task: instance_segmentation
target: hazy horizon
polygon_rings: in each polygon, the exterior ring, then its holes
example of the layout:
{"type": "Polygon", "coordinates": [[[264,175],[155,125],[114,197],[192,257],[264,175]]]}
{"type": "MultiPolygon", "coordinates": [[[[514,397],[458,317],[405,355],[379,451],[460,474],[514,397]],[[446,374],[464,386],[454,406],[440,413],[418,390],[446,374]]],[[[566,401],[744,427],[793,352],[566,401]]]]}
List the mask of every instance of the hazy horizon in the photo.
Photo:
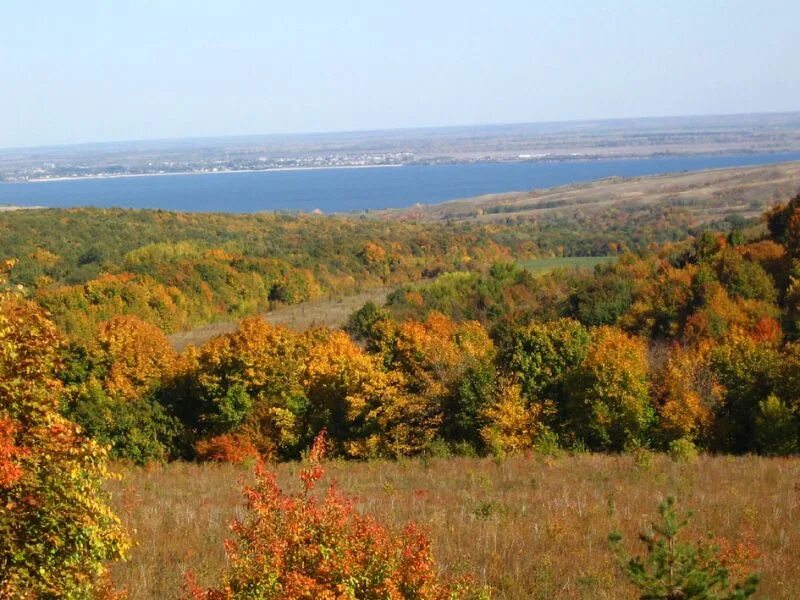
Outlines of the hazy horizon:
{"type": "Polygon", "coordinates": [[[791,111],[777,111],[738,113],[719,113],[672,115],[649,115],[634,117],[624,117],[592,118],[568,120],[452,124],[448,125],[423,125],[404,127],[317,131],[260,132],[214,135],[190,135],[178,137],[150,137],[96,141],[85,141],[27,146],[0,146],[0,151],[14,151],[56,149],[63,148],[134,144],[157,144],[175,142],[186,143],[197,142],[253,139],[328,136],[403,132],[449,130],[514,127],[571,125],[636,121],[680,120],[749,117],[774,117],[784,115],[800,116],[800,109],[791,111]]]}
{"type": "Polygon", "coordinates": [[[709,116],[795,112],[800,91],[800,72],[800,43],[793,29],[800,15],[798,3],[777,0],[755,3],[738,0],[677,1],[668,4],[625,1],[596,3],[574,2],[541,6],[519,0],[508,0],[490,6],[470,0],[451,7],[415,0],[399,5],[309,2],[297,7],[250,1],[219,3],[186,0],[107,3],[97,0],[68,4],[51,0],[33,4],[14,0],[7,2],[0,28],[0,71],[5,91],[0,97],[0,149],[155,140],[313,134],[494,125],[573,122],[677,116],[709,116]]]}

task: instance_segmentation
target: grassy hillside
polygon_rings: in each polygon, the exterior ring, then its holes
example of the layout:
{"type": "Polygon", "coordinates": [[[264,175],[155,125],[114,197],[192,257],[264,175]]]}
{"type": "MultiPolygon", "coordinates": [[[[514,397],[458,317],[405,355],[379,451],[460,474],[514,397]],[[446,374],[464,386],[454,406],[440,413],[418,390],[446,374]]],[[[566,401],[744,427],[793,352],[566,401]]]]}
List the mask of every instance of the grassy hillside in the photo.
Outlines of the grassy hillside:
{"type": "Polygon", "coordinates": [[[599,264],[607,264],[614,261],[615,257],[604,256],[596,257],[584,257],[577,256],[573,257],[563,257],[541,258],[519,261],[518,265],[534,273],[547,273],[559,269],[592,269],[599,264]]]}
{"type": "Polygon", "coordinates": [[[489,223],[502,223],[510,220],[531,220],[568,225],[570,219],[574,227],[581,227],[582,218],[592,214],[612,227],[619,211],[643,216],[655,208],[686,208],[693,223],[707,222],[733,215],[755,217],[766,208],[795,193],[800,189],[800,162],[767,166],[734,168],[663,175],[626,178],[613,177],[592,182],[516,193],[496,194],[426,206],[384,211],[378,214],[387,219],[434,221],[444,220],[489,223]]]}
{"type": "MultiPolygon", "coordinates": [[[[284,326],[297,331],[319,326],[338,328],[345,324],[349,315],[367,302],[382,304],[386,300],[388,289],[380,288],[373,290],[345,296],[305,302],[295,305],[279,307],[262,315],[265,320],[272,324],[284,326]]],[[[233,320],[214,323],[170,335],[169,339],[176,350],[182,350],[191,344],[199,346],[215,336],[236,331],[239,321],[233,320]]]]}

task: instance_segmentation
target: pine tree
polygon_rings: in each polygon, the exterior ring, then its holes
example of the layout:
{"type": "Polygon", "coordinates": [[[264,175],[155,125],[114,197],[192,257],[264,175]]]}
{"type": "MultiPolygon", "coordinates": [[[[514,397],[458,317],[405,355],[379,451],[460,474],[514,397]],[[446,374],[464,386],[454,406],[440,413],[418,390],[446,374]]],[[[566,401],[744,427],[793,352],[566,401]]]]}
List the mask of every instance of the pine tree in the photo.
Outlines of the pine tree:
{"type": "Polygon", "coordinates": [[[608,538],[626,576],[640,591],[639,600],[741,600],[752,596],[756,591],[758,580],[757,575],[750,575],[743,582],[731,583],[729,571],[718,555],[718,548],[709,544],[695,544],[678,541],[678,534],[688,523],[691,513],[679,514],[675,506],[675,497],[668,497],[659,507],[660,521],[652,524],[652,530],[639,534],[648,551],[645,557],[628,557],[621,546],[621,534],[614,532],[608,538]]]}

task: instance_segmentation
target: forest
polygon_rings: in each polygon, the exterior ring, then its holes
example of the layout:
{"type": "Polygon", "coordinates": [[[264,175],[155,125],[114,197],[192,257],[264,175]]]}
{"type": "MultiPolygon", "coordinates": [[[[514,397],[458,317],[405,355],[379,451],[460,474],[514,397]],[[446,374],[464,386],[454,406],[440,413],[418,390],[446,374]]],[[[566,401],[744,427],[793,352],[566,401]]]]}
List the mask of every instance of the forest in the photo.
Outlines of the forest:
{"type": "MultiPolygon", "coordinates": [[[[63,331],[75,339],[89,340],[100,323],[120,314],[133,315],[169,333],[189,329],[200,324],[246,316],[275,306],[434,277],[445,272],[480,270],[497,261],[511,261],[540,256],[592,256],[647,249],[650,244],[685,238],[693,229],[691,212],[684,208],[669,207],[640,210],[618,209],[603,216],[603,221],[579,213],[497,224],[423,223],[400,220],[380,221],[363,214],[355,217],[268,213],[251,215],[179,213],[113,209],[49,209],[0,212],[0,256],[18,260],[9,280],[46,309],[63,331]]],[[[731,216],[712,225],[727,230],[738,220],[731,216]]]]}
{"type": "MultiPolygon", "coordinates": [[[[107,500],[109,464],[131,469],[184,462],[259,465],[245,497],[250,517],[236,521],[221,581],[209,588],[187,569],[183,593],[192,598],[484,598],[503,591],[500,582],[438,571],[425,533],[411,525],[397,532],[354,509],[354,501],[334,486],[322,494],[315,487],[330,461],[426,461],[437,458],[501,461],[521,456],[628,456],[645,466],[661,453],[682,465],[718,456],[790,456],[800,446],[800,195],[768,211],[758,222],[729,219],[697,230],[675,209],[656,213],[648,234],[619,214],[619,229],[594,231],[588,222],[572,228],[572,244],[555,246],[558,230],[543,234],[543,223],[502,225],[389,223],[360,218],[289,215],[190,215],[157,211],[43,210],[0,213],[3,289],[0,316],[0,547],[0,597],[112,597],[116,592],[105,566],[128,555],[131,539],[107,500]],[[343,330],[317,326],[301,332],[270,324],[254,313],[330,293],[386,285],[395,287],[384,306],[368,303],[352,314],[343,330]],[[236,331],[177,352],[165,334],[225,317],[243,317],[236,331]],[[561,255],[612,255],[593,269],[563,269],[534,274],[518,261],[556,251],[561,255]],[[298,463],[299,492],[285,491],[266,464],[298,463]]],[[[759,579],[733,569],[718,546],[673,544],[684,519],[672,499],[663,501],[645,562],[636,562],[612,535],[626,589],[651,590],[641,598],[746,598],[754,593],[759,579]],[[679,559],[696,595],[673,596],[660,566],[679,559]]],[[[488,519],[498,507],[488,504],[476,512],[488,519]]]]}

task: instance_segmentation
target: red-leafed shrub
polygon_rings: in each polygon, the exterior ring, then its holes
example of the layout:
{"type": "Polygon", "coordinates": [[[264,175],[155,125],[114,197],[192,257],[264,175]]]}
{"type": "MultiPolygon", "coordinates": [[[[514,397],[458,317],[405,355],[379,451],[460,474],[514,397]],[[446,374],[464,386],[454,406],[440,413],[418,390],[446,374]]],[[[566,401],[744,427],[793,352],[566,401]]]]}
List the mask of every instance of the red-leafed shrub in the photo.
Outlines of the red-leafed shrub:
{"type": "Polygon", "coordinates": [[[321,462],[326,444],[321,434],[314,443],[307,464],[300,472],[302,490],[296,494],[285,494],[276,483],[275,474],[259,465],[256,486],[245,490],[250,516],[231,525],[236,537],[226,543],[228,564],[219,589],[202,589],[190,572],[185,580],[189,599],[195,600],[225,600],[237,598],[255,598],[267,600],[334,599],[408,599],[427,600],[475,598],[482,596],[464,582],[457,583],[446,580],[438,574],[427,537],[413,524],[399,532],[393,531],[354,510],[353,502],[332,484],[324,494],[315,493],[314,487],[324,474],[321,462]]]}
{"type": "Polygon", "coordinates": [[[241,463],[247,460],[254,460],[258,458],[259,454],[256,448],[250,440],[245,436],[234,434],[223,434],[204,440],[199,441],[195,446],[195,451],[199,460],[206,461],[233,463],[241,463]]]}

